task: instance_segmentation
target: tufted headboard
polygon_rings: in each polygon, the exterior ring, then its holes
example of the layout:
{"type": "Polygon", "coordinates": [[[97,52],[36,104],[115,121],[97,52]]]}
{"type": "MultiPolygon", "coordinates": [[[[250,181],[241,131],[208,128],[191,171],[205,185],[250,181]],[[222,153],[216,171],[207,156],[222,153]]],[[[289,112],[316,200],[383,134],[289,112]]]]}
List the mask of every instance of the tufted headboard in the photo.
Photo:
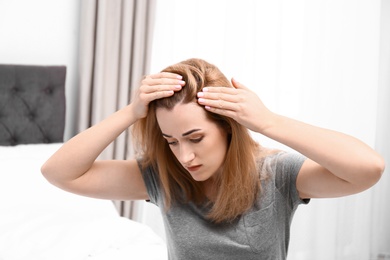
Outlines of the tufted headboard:
{"type": "Polygon", "coordinates": [[[0,64],[0,146],[11,146],[21,144],[54,143],[63,141],[63,137],[65,122],[65,91],[66,66],[50,66],[16,65],[0,64]]]}

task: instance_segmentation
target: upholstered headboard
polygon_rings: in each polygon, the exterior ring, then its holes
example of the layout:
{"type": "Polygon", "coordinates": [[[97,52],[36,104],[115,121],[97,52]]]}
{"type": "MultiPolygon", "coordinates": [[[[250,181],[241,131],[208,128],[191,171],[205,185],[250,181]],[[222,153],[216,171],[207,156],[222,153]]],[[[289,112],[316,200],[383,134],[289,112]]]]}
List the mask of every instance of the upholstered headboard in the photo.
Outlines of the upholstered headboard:
{"type": "Polygon", "coordinates": [[[7,146],[20,144],[49,143],[62,142],[65,123],[65,91],[66,66],[48,66],[14,65],[0,65],[0,146],[7,146]]]}

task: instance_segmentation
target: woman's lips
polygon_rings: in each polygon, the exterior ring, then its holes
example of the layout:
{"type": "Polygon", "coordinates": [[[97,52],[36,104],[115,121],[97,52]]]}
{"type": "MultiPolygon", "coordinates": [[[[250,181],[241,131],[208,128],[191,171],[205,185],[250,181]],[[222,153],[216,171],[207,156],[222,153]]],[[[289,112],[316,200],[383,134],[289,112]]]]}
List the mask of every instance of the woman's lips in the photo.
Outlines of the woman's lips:
{"type": "Polygon", "coordinates": [[[196,171],[202,166],[200,165],[195,165],[197,166],[186,167],[188,171],[196,171]]]}

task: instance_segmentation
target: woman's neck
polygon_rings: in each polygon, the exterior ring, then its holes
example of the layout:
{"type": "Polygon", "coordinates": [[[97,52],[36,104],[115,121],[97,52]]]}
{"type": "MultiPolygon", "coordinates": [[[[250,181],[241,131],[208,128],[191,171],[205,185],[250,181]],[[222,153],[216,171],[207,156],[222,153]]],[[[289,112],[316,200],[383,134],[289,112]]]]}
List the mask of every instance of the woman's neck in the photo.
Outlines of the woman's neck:
{"type": "Polygon", "coordinates": [[[213,202],[216,200],[217,194],[217,187],[215,187],[215,183],[213,179],[209,179],[203,182],[202,181],[203,186],[203,190],[206,198],[210,201],[213,202]]]}

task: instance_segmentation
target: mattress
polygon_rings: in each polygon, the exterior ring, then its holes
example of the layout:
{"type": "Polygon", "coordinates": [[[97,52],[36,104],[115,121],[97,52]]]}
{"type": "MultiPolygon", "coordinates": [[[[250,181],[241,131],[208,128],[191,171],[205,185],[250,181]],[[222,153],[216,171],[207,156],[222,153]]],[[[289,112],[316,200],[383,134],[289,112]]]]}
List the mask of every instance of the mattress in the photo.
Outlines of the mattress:
{"type": "Polygon", "coordinates": [[[65,259],[69,260],[88,259],[92,260],[109,259],[167,259],[167,251],[165,241],[146,225],[119,216],[112,202],[110,201],[84,197],[69,193],[49,184],[40,171],[41,165],[60,147],[62,143],[53,143],[51,144],[33,144],[10,146],[0,146],[0,260],[42,260],[65,259]]]}

